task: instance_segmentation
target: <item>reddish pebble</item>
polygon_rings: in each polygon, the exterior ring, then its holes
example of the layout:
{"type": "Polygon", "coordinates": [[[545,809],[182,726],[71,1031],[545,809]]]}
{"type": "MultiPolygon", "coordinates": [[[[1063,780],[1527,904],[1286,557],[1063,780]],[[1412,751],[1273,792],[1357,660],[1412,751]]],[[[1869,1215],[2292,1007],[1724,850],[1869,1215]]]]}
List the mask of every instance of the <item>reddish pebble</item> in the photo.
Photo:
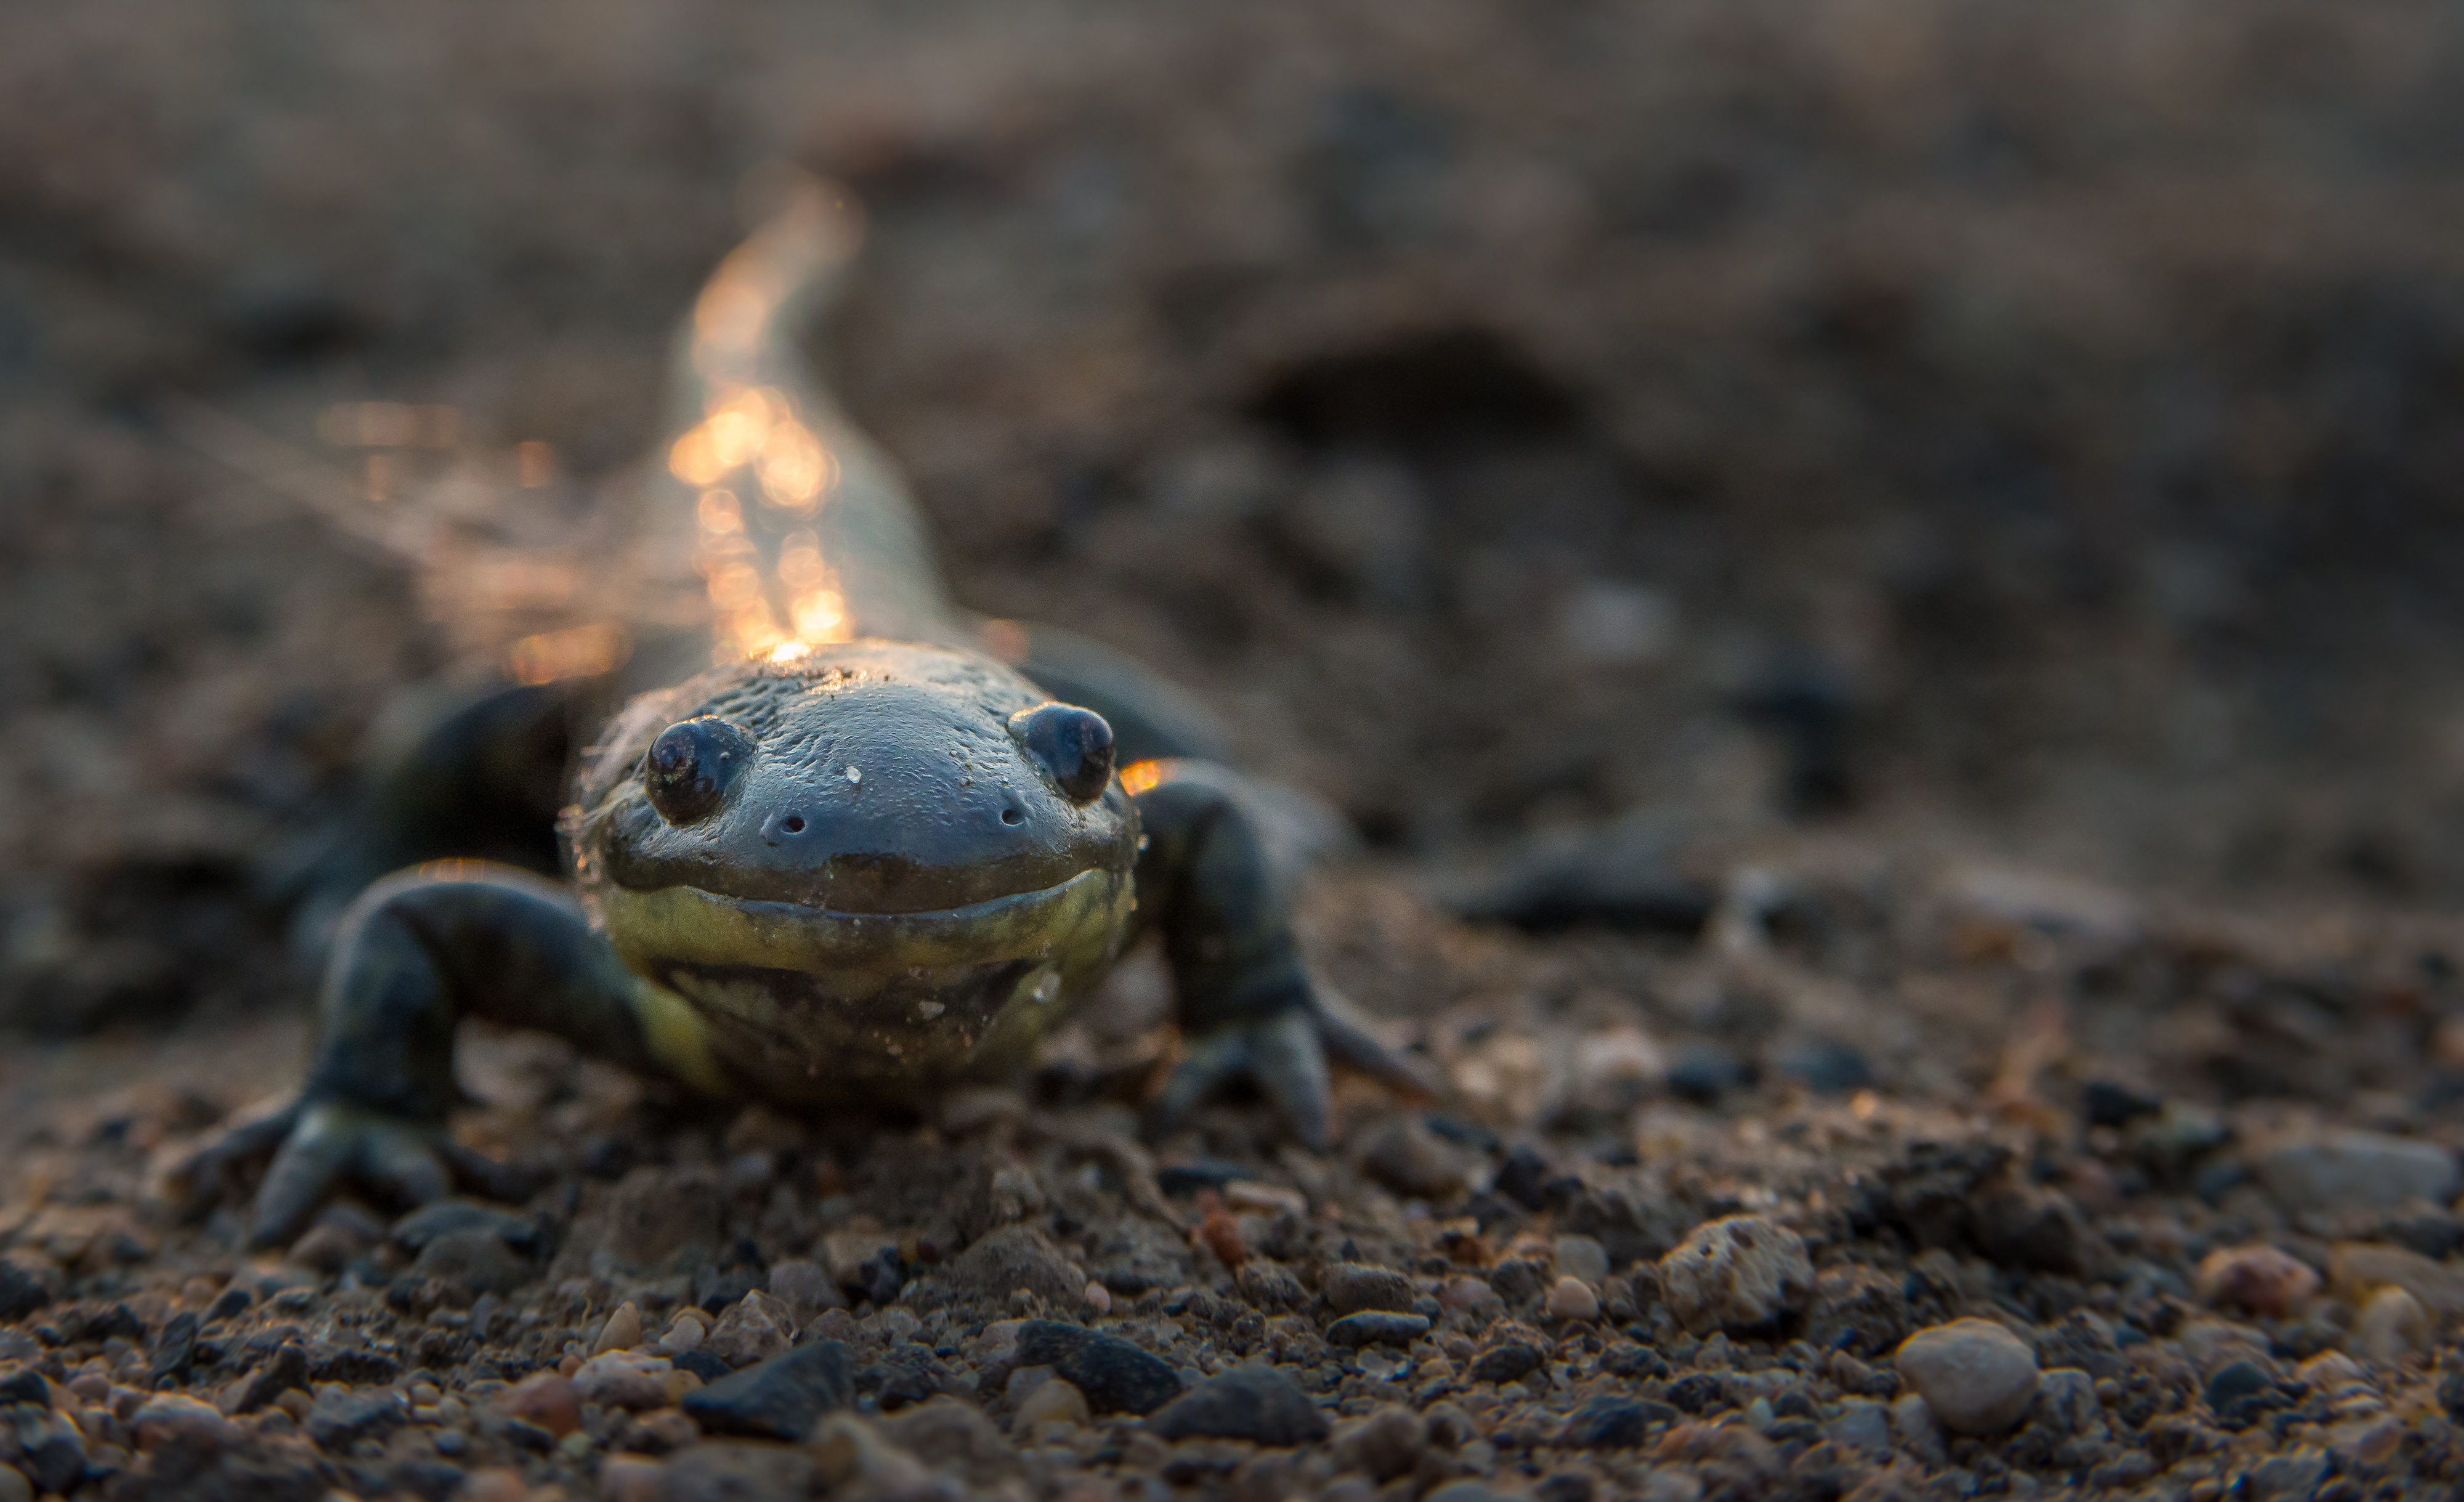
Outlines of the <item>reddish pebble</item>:
{"type": "Polygon", "coordinates": [[[1228,1269],[1237,1268],[1246,1259],[1247,1253],[1235,1217],[1219,1206],[1208,1209],[1197,1233],[1221,1265],[1228,1269]]]}
{"type": "Polygon", "coordinates": [[[597,1476],[598,1495],[605,1502],[658,1502],[665,1468],[662,1463],[636,1455],[620,1454],[608,1457],[602,1465],[597,1476]]]}
{"type": "Polygon", "coordinates": [[[2232,1304],[2251,1314],[2279,1317],[2319,1291],[2321,1280],[2318,1273],[2302,1261],[2277,1248],[2263,1244],[2217,1249],[2203,1260],[2196,1270],[2195,1285],[2199,1295],[2207,1301],[2232,1304]]]}
{"type": "Polygon", "coordinates": [[[524,1502],[529,1495],[529,1489],[517,1472],[506,1468],[491,1468],[470,1472],[453,1494],[455,1502],[524,1502]]]}
{"type": "Polygon", "coordinates": [[[566,1377],[553,1372],[540,1372],[523,1379],[498,1396],[496,1405],[500,1411],[544,1429],[561,1438],[577,1430],[582,1423],[581,1399],[575,1384],[566,1377]]]}

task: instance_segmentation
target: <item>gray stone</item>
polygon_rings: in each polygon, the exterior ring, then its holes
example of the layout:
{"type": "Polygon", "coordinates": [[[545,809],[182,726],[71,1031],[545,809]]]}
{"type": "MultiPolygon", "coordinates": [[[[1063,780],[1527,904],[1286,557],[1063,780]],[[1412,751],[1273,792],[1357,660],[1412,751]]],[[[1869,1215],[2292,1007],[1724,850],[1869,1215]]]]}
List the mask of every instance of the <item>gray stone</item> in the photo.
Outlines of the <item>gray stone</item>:
{"type": "Polygon", "coordinates": [[[949,1282],[980,1294],[1003,1296],[1023,1289],[1062,1309],[1074,1309],[1081,1301],[1087,1280],[1042,1233],[1023,1224],[997,1227],[976,1242],[950,1267],[949,1282]]]}
{"type": "Polygon", "coordinates": [[[335,1387],[317,1395],[304,1425],[309,1436],[323,1449],[341,1450],[360,1439],[380,1436],[406,1422],[409,1414],[403,1397],[388,1390],[356,1390],[335,1387]]]}
{"type": "Polygon", "coordinates": [[[1919,1332],[1901,1346],[1895,1360],[1901,1378],[1926,1404],[1940,1424],[1953,1432],[1976,1437],[2008,1431],[2024,1415],[2038,1390],[2039,1377],[2033,1348],[2000,1324],[1978,1318],[1963,1318],[1919,1332]]]}
{"type": "Polygon", "coordinates": [[[1397,1116],[1373,1132],[1362,1152],[1361,1166],[1374,1180],[1400,1195],[1436,1201],[1451,1200],[1463,1194],[1471,1177],[1471,1164],[1463,1153],[1437,1138],[1417,1116],[1397,1116]]]}
{"type": "Polygon", "coordinates": [[[1333,1449],[1339,1467],[1364,1472],[1381,1485],[1414,1469],[1428,1446],[1426,1425],[1417,1414],[1400,1406],[1387,1406],[1369,1416],[1336,1439],[1333,1449]]]}
{"type": "Polygon", "coordinates": [[[537,1266],[515,1251],[493,1228],[473,1226],[439,1234],[427,1241],[410,1269],[415,1275],[461,1285],[476,1292],[510,1293],[537,1277],[537,1266]]]}
{"type": "Polygon", "coordinates": [[[1341,1315],[1372,1310],[1407,1313],[1412,1309],[1417,1292],[1408,1276],[1392,1269],[1357,1263],[1338,1263],[1329,1268],[1322,1278],[1322,1292],[1329,1306],[1341,1315]]]}
{"type": "Polygon", "coordinates": [[[1641,1445],[1651,1425],[1675,1423],[1681,1416],[1678,1408],[1663,1403],[1611,1394],[1600,1394],[1585,1401],[1569,1416],[1562,1442],[1569,1447],[1591,1449],[1627,1448],[1641,1445]]]}
{"type": "Polygon", "coordinates": [[[450,1199],[429,1204],[398,1219],[385,1233],[401,1248],[415,1254],[441,1236],[471,1230],[486,1230],[524,1256],[536,1255],[540,1248],[540,1226],[528,1218],[467,1200],[450,1199]]]}
{"type": "Polygon", "coordinates": [[[1333,1322],[1325,1333],[1329,1341],[1339,1346],[1356,1348],[1379,1343],[1405,1346],[1426,1335],[1431,1328],[1431,1320],[1419,1315],[1374,1310],[1351,1314],[1333,1322]]]}
{"type": "Polygon", "coordinates": [[[1023,1474],[1023,1463],[1007,1440],[986,1416],[970,1404],[946,1397],[940,1397],[883,1420],[879,1425],[884,1438],[924,1460],[932,1468],[953,1473],[978,1491],[988,1491],[1023,1474]]]}
{"type": "Polygon", "coordinates": [[[680,1406],[705,1429],[715,1433],[793,1441],[804,1439],[824,1414],[850,1406],[855,1399],[850,1349],[842,1341],[824,1340],[802,1346],[685,1395],[680,1406]]]}
{"type": "Polygon", "coordinates": [[[1608,1252],[1598,1241],[1587,1236],[1562,1235],[1556,1238],[1554,1246],[1554,1266],[1559,1275],[1575,1277],[1596,1289],[1605,1282],[1611,1271],[1608,1252]]]}
{"type": "Polygon", "coordinates": [[[2329,1471],[2329,1456],[2317,1450],[2301,1450],[2271,1457],[2243,1475],[2236,1493],[2252,1502],[2308,1502],[2329,1471]]]}
{"type": "Polygon", "coordinates": [[[1170,1365],[1126,1339],[1057,1321],[1036,1320],[1020,1325],[1014,1343],[1018,1366],[1049,1366],[1079,1389],[1098,1413],[1126,1412],[1148,1415],[1181,1393],[1181,1378],[1170,1365]]]}
{"type": "Polygon", "coordinates": [[[2323,1215],[2391,1207],[2414,1199],[2444,1202],[2456,1193],[2460,1174],[2454,1155],[2435,1142],[2359,1131],[2337,1131],[2277,1144],[2267,1152],[2257,1165],[2258,1176],[2271,1196],[2289,1213],[2323,1215]]]}
{"type": "Polygon", "coordinates": [[[1201,1437],[1245,1440],[1266,1447],[1288,1447],[1326,1439],[1331,1425],[1313,1402],[1287,1377],[1271,1366],[1252,1365],[1235,1368],[1200,1383],[1149,1418],[1146,1424],[1154,1433],[1172,1440],[1201,1437]]]}
{"type": "Polygon", "coordinates": [[[46,1492],[66,1492],[84,1472],[87,1462],[82,1438],[75,1425],[65,1416],[33,1403],[16,1403],[0,1410],[0,1437],[13,1447],[13,1464],[46,1492]]]}
{"type": "Polygon", "coordinates": [[[2039,1378],[2034,1409],[2035,1421],[2058,1433],[2074,1436],[2090,1434],[2102,1425],[2102,1406],[2095,1391],[2095,1378],[2078,1368],[2057,1368],[2044,1371],[2039,1378]]]}
{"type": "Polygon", "coordinates": [[[1883,1403],[1870,1399],[1851,1398],[1843,1401],[1841,1412],[1825,1426],[1824,1433],[1834,1444],[1876,1457],[1888,1457],[1894,1445],[1887,1410],[1883,1403]]]}

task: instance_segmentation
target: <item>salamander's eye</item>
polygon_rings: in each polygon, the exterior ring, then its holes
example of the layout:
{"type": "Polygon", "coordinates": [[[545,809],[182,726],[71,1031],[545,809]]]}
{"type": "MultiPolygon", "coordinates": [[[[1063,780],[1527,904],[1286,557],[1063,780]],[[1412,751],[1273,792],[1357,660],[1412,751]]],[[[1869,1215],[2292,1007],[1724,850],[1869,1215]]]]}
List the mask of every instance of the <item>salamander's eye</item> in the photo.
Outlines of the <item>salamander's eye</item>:
{"type": "Polygon", "coordinates": [[[703,819],[720,805],[729,783],[750,760],[753,744],[747,733],[723,719],[701,718],[673,723],[654,740],[646,758],[644,784],[651,805],[668,823],[681,826],[703,819]]]}
{"type": "Polygon", "coordinates": [[[1049,768],[1062,791],[1075,803],[1088,804],[1101,795],[1110,782],[1115,759],[1113,730],[1102,717],[1084,708],[1054,702],[1019,712],[1010,718],[1011,731],[1027,750],[1049,768]]]}

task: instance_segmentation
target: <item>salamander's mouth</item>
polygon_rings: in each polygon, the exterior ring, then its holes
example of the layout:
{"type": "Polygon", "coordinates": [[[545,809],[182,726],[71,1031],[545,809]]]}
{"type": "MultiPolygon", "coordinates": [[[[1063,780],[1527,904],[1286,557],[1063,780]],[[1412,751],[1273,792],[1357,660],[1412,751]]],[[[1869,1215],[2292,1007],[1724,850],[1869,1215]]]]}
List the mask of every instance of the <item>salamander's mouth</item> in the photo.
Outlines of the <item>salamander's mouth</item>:
{"type": "Polygon", "coordinates": [[[936,911],[886,914],[835,911],[798,903],[737,897],[680,884],[642,891],[611,884],[594,894],[611,943],[638,968],[753,967],[828,975],[842,994],[857,995],[916,974],[1012,961],[1045,961],[1094,931],[1117,931],[1130,907],[1131,884],[1127,872],[1094,867],[1048,887],[936,911]]]}

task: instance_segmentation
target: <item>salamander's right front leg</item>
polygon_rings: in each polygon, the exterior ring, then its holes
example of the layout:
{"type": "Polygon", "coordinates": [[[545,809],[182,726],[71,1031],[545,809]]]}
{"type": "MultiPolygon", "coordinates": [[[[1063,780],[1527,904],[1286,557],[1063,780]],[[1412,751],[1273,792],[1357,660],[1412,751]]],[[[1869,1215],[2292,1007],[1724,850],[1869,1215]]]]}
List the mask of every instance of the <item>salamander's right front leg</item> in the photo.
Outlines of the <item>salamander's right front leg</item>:
{"type": "Polygon", "coordinates": [[[420,1204],[446,1195],[458,1179],[498,1198],[518,1198],[517,1175],[450,1139],[445,1119],[457,1095],[453,1065],[454,1026],[465,1015],[550,1031],[601,1057],[640,1071],[669,1073],[706,1089],[720,1084],[689,1012],[625,968],[564,889],[519,871],[475,862],[440,862],[395,874],[368,889],[342,918],[321,990],[319,1038],[309,1076],[298,1099],[281,1115],[235,1132],[186,1166],[184,1177],[202,1186],[238,1160],[275,1151],[256,1199],[251,1237],[257,1246],[288,1242],[340,1184],[355,1182],[402,1202],[420,1204]]]}

